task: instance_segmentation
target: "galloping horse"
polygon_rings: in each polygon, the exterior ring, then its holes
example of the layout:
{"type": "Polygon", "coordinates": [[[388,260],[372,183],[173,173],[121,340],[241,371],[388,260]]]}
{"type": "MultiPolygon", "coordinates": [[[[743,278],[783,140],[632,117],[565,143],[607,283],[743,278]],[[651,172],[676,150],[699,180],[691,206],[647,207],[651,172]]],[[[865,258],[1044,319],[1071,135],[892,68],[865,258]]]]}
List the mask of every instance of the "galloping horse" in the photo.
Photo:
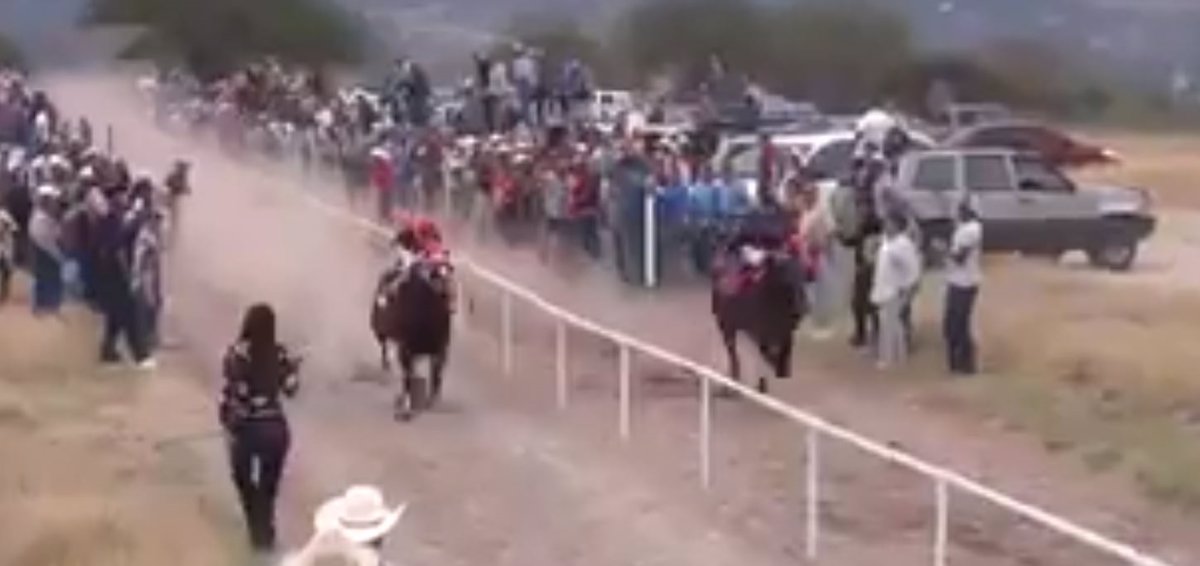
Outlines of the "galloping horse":
{"type": "MultiPolygon", "coordinates": [[[[741,368],[736,342],[738,333],[745,333],[755,344],[777,378],[790,378],[794,332],[807,312],[808,306],[801,288],[806,270],[781,240],[743,235],[736,236],[728,245],[713,274],[712,309],[729,359],[731,376],[740,382],[741,368]]],[[[767,378],[759,375],[758,390],[764,393],[768,391],[767,378]]]]}
{"type": "Polygon", "coordinates": [[[450,343],[453,312],[453,272],[449,262],[430,259],[418,259],[406,268],[381,280],[371,312],[371,326],[380,347],[383,369],[390,370],[389,345],[395,346],[397,358],[402,372],[402,389],[394,402],[396,419],[408,420],[417,412],[432,406],[441,397],[442,377],[450,343]],[[429,395],[418,381],[414,369],[417,358],[427,358],[429,362],[429,395]]]}

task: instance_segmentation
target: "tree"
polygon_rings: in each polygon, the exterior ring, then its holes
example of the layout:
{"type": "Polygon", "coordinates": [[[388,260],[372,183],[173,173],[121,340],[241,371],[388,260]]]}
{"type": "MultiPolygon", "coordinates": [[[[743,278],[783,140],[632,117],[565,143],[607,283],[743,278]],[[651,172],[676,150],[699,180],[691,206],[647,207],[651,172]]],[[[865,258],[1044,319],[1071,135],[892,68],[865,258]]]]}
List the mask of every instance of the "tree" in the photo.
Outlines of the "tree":
{"type": "Polygon", "coordinates": [[[344,12],[320,0],[146,0],[92,0],[85,22],[94,25],[116,24],[140,26],[142,31],[123,53],[124,57],[149,59],[162,63],[182,64],[198,74],[208,77],[223,74],[250,60],[272,55],[293,63],[319,66],[360,61],[365,45],[365,28],[344,12]]]}
{"type": "Polygon", "coordinates": [[[0,35],[0,67],[19,68],[24,68],[25,61],[20,51],[12,41],[0,35]]]}
{"type": "Polygon", "coordinates": [[[895,75],[912,62],[916,55],[907,22],[895,13],[877,3],[864,0],[823,1],[800,3],[777,9],[771,17],[769,58],[761,71],[766,84],[785,94],[809,99],[824,107],[838,111],[853,110],[865,104],[882,102],[881,98],[888,97],[887,84],[895,75]]]}

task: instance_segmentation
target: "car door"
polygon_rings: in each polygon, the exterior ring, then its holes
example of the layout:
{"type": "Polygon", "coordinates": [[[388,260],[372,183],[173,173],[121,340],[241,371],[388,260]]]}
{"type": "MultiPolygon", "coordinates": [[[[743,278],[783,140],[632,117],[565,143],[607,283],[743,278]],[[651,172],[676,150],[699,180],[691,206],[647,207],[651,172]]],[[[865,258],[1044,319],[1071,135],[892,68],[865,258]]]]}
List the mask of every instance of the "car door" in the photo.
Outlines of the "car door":
{"type": "Polygon", "coordinates": [[[1036,250],[1051,252],[1085,247],[1095,227],[1100,214],[1099,195],[1084,191],[1078,191],[1072,181],[1046,161],[1034,155],[1018,155],[1013,157],[1014,169],[1022,201],[1029,215],[1036,217],[1035,229],[1036,237],[1034,244],[1036,250]]]}
{"type": "Polygon", "coordinates": [[[901,175],[902,181],[908,192],[905,196],[920,218],[929,221],[939,221],[952,219],[955,203],[961,199],[959,161],[953,153],[930,153],[912,157],[902,165],[901,175]]]}
{"type": "Polygon", "coordinates": [[[1021,199],[1016,188],[1015,179],[1008,153],[968,153],[963,158],[963,182],[984,226],[984,247],[990,251],[1020,251],[1033,242],[1033,236],[1029,233],[1031,220],[1029,207],[1021,199]]]}

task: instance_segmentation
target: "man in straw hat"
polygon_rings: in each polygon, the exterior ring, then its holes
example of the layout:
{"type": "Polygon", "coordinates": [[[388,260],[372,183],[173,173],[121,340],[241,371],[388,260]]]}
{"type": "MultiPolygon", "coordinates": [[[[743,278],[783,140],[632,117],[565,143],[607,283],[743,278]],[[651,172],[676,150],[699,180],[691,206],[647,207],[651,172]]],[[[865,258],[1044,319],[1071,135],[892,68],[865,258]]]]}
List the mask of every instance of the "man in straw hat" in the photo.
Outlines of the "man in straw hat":
{"type": "Polygon", "coordinates": [[[284,562],[284,566],[314,566],[320,558],[336,557],[356,566],[386,566],[381,554],[385,538],[396,525],[406,509],[406,503],[391,507],[386,504],[382,493],[376,486],[358,485],[349,488],[346,492],[323,503],[314,514],[314,535],[304,548],[288,557],[284,562]]]}

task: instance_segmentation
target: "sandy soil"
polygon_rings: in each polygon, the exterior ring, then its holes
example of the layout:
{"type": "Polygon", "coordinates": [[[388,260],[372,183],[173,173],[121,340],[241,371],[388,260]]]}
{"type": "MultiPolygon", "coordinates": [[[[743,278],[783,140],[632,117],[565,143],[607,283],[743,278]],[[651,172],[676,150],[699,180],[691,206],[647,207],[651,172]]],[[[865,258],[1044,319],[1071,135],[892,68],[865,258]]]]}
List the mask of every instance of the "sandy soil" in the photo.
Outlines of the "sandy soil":
{"type": "MultiPolygon", "coordinates": [[[[517,371],[509,378],[497,370],[495,299],[483,286],[469,285],[476,309],[455,348],[446,407],[410,425],[395,425],[388,417],[389,386],[373,371],[376,355],[366,330],[367,295],[381,262],[376,247],[355,228],[296,197],[300,189],[333,200],[338,192],[239,164],[159,134],[124,97],[125,82],[62,76],[49,84],[68,110],[115,124],[120,152],[161,172],[174,157],[187,156],[196,164],[198,193],[189,208],[172,275],[172,316],[205,379],[195,385],[211,388],[216,355],[234,330],[241,309],[254,300],[269,300],[278,306],[287,337],[309,353],[304,397],[294,408],[297,443],[284,494],[286,538],[295,542],[307,536],[308,514],[316,500],[356,481],[373,481],[414,504],[391,550],[411,564],[663,564],[796,563],[803,553],[803,432],[736,402],[717,403],[713,492],[704,495],[696,481],[696,387],[689,378],[638,359],[633,441],[622,445],[616,436],[615,363],[612,349],[585,337],[572,335],[571,411],[555,413],[551,325],[519,308],[517,371]]],[[[820,346],[804,346],[798,378],[776,388],[781,397],[931,458],[1183,564],[1200,557],[1188,521],[1147,505],[1116,477],[1096,477],[1070,462],[1049,457],[1036,441],[945,405],[903,382],[869,372],[861,362],[808,354],[820,346]]],[[[830,564],[925,563],[930,559],[932,487],[927,482],[824,442],[821,554],[830,564]]],[[[702,295],[698,291],[648,295],[616,288],[607,275],[562,277],[549,273],[525,253],[468,246],[461,247],[543,294],[607,324],[708,362],[717,362],[702,295]]],[[[953,501],[951,561],[980,565],[1106,563],[1090,551],[958,496],[953,501]]]]}
{"type": "Polygon", "coordinates": [[[211,415],[177,366],[170,362],[154,377],[125,368],[96,372],[97,339],[95,318],[79,309],[70,309],[62,320],[34,320],[23,292],[28,282],[19,280],[17,300],[0,308],[0,475],[0,564],[16,566],[130,566],[171,563],[181,566],[207,566],[237,563],[241,558],[240,539],[229,535],[237,528],[226,493],[212,482],[217,473],[205,466],[218,458],[219,446],[207,432],[211,415]]]}

